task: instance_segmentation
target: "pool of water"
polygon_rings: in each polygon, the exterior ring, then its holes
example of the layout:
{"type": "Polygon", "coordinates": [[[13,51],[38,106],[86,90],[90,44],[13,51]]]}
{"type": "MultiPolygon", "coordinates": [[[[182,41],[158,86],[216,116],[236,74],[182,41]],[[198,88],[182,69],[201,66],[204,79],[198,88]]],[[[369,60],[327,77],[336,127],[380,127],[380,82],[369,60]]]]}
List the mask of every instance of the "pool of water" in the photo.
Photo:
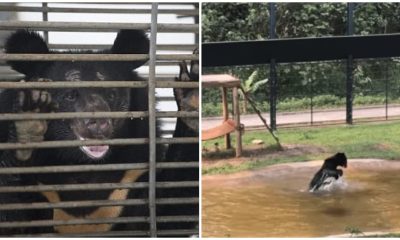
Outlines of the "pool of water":
{"type": "Polygon", "coordinates": [[[332,192],[321,194],[314,194],[307,191],[308,184],[313,175],[319,168],[322,162],[291,164],[277,166],[230,176],[204,177],[202,187],[202,229],[204,237],[318,237],[348,233],[350,228],[359,230],[363,232],[378,231],[395,231],[400,229],[400,165],[398,161],[385,161],[371,160],[367,161],[349,160],[349,167],[345,171],[342,187],[332,192]]]}

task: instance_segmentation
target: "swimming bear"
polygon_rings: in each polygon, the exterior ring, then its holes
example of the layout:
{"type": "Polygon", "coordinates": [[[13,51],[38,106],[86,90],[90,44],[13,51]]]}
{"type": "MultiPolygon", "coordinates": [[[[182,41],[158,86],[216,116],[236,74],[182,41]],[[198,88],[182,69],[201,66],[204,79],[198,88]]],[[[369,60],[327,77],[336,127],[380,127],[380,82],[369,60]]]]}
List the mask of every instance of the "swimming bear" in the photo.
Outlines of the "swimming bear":
{"type": "Polygon", "coordinates": [[[345,168],[347,167],[347,158],[345,154],[343,153],[336,153],[336,154],[326,159],[320,170],[315,174],[309,185],[309,190],[310,192],[314,192],[320,190],[325,190],[329,188],[329,186],[337,180],[343,175],[343,171],[341,169],[337,169],[338,166],[341,166],[345,168]]]}

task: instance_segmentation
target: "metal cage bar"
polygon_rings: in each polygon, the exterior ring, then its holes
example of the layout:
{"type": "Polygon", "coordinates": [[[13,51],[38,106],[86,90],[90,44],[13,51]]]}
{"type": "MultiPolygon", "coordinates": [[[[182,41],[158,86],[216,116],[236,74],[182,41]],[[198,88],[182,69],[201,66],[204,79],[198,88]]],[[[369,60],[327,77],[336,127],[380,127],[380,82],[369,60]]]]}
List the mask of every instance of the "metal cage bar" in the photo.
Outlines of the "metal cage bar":
{"type": "MultiPolygon", "coordinates": [[[[148,205],[150,212],[149,216],[137,217],[121,217],[109,219],[80,219],[69,221],[50,220],[22,222],[0,222],[0,227],[11,228],[89,224],[145,222],[150,223],[150,231],[115,231],[103,233],[57,234],[49,233],[34,235],[15,235],[19,236],[93,236],[99,236],[103,237],[112,236],[164,236],[198,234],[198,230],[157,230],[157,223],[171,222],[198,222],[198,216],[156,216],[155,208],[156,204],[198,204],[199,198],[156,198],[156,189],[165,188],[187,188],[199,186],[199,181],[156,182],[156,169],[177,169],[199,167],[198,162],[163,162],[156,162],[156,144],[175,144],[198,143],[199,139],[194,137],[178,138],[161,138],[156,136],[156,118],[198,117],[199,112],[175,111],[155,111],[156,100],[161,99],[171,101],[175,101],[174,97],[155,97],[155,88],[199,88],[199,82],[175,82],[176,75],[155,75],[156,66],[178,66],[179,62],[186,60],[198,60],[198,55],[192,54],[156,54],[156,51],[191,51],[198,45],[194,44],[157,44],[156,34],[161,32],[174,33],[193,33],[198,34],[198,24],[177,24],[157,23],[157,15],[162,14],[175,14],[185,16],[198,16],[198,9],[159,9],[159,4],[151,3],[151,9],[119,9],[53,7],[43,2],[40,7],[32,7],[16,6],[0,4],[0,11],[17,11],[38,12],[42,13],[43,22],[27,21],[6,21],[0,22],[0,31],[4,30],[27,29],[45,32],[45,39],[48,44],[48,32],[66,31],[81,32],[115,32],[119,29],[139,29],[151,31],[151,45],[149,54],[12,54],[0,53],[0,66],[5,66],[5,61],[116,61],[151,60],[143,66],[149,66],[149,75],[142,74],[144,81],[101,81],[79,82],[12,82],[0,81],[0,89],[43,89],[66,88],[148,88],[149,102],[149,111],[109,112],[92,112],[28,113],[10,113],[0,114],[0,121],[27,120],[41,120],[87,118],[148,118],[150,131],[148,138],[93,140],[51,141],[20,143],[0,143],[0,149],[53,148],[107,144],[108,145],[124,145],[149,144],[149,162],[143,163],[63,166],[23,167],[9,167],[0,168],[0,174],[52,174],[72,172],[94,172],[134,170],[147,170],[150,174],[148,182],[123,183],[104,183],[14,186],[0,186],[0,193],[56,191],[86,191],[128,189],[148,189],[149,197],[143,199],[76,201],[54,203],[42,202],[28,204],[22,203],[13,203],[0,205],[0,210],[52,209],[59,208],[71,208],[105,206],[148,205]],[[85,23],[73,22],[48,22],[49,13],[126,13],[148,14],[151,10],[151,23],[107,23],[89,22],[85,23]]],[[[50,49],[101,49],[110,48],[109,44],[49,44],[50,49]]],[[[23,75],[14,73],[2,67],[0,74],[4,80],[9,77],[13,80],[21,79],[23,75]]]]}
{"type": "MultiPolygon", "coordinates": [[[[58,7],[50,7],[46,4],[41,7],[19,6],[8,5],[0,4],[0,11],[15,12],[32,12],[55,13],[104,13],[127,14],[147,14],[151,13],[151,9],[120,9],[98,8],[93,8],[95,7],[87,8],[80,8],[58,7]]],[[[159,9],[159,14],[172,14],[188,16],[199,16],[198,12],[194,9],[159,9]]]]}
{"type": "MultiPolygon", "coordinates": [[[[3,30],[28,29],[31,29],[39,31],[72,31],[81,32],[79,31],[88,32],[114,32],[118,29],[136,29],[147,30],[151,28],[151,24],[145,23],[112,23],[106,22],[102,23],[88,22],[83,23],[73,22],[49,22],[27,21],[2,21],[0,24],[0,29],[3,30]]],[[[158,32],[181,32],[198,33],[198,24],[157,24],[158,32]]]]}
{"type": "Polygon", "coordinates": [[[148,101],[149,105],[149,137],[150,141],[149,146],[149,202],[150,224],[150,237],[157,237],[156,205],[155,201],[156,199],[156,156],[156,127],[155,90],[156,86],[155,85],[156,67],[155,69],[156,61],[156,50],[158,27],[157,17],[158,15],[158,3],[152,3],[151,20],[151,34],[149,56],[150,54],[149,66],[150,64],[149,71],[148,101]]]}

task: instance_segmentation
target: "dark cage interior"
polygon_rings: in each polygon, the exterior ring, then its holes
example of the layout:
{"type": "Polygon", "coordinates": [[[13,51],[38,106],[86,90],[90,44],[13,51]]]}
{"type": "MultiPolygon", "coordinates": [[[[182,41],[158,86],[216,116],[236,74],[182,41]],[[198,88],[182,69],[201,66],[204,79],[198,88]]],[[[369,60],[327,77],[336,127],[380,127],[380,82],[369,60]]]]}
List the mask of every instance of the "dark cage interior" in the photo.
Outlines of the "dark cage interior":
{"type": "Polygon", "coordinates": [[[70,4],[51,3],[11,4],[0,4],[0,35],[3,51],[0,55],[0,165],[0,234],[4,236],[96,236],[101,237],[116,236],[182,236],[199,236],[199,184],[198,99],[199,92],[198,51],[198,5],[193,3],[175,3],[93,4],[76,3],[70,4]]]}

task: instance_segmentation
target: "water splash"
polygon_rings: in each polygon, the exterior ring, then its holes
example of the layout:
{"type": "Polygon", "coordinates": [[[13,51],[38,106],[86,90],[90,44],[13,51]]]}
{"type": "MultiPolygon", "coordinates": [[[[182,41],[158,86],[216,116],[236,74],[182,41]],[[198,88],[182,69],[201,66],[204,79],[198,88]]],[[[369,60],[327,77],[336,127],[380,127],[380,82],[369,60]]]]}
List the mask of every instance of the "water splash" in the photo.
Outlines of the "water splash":
{"type": "Polygon", "coordinates": [[[325,184],[321,186],[318,190],[311,189],[310,192],[314,193],[321,192],[321,193],[326,192],[342,191],[347,189],[348,188],[348,184],[344,177],[340,177],[337,179],[333,178],[328,178],[325,180],[325,184]]]}

